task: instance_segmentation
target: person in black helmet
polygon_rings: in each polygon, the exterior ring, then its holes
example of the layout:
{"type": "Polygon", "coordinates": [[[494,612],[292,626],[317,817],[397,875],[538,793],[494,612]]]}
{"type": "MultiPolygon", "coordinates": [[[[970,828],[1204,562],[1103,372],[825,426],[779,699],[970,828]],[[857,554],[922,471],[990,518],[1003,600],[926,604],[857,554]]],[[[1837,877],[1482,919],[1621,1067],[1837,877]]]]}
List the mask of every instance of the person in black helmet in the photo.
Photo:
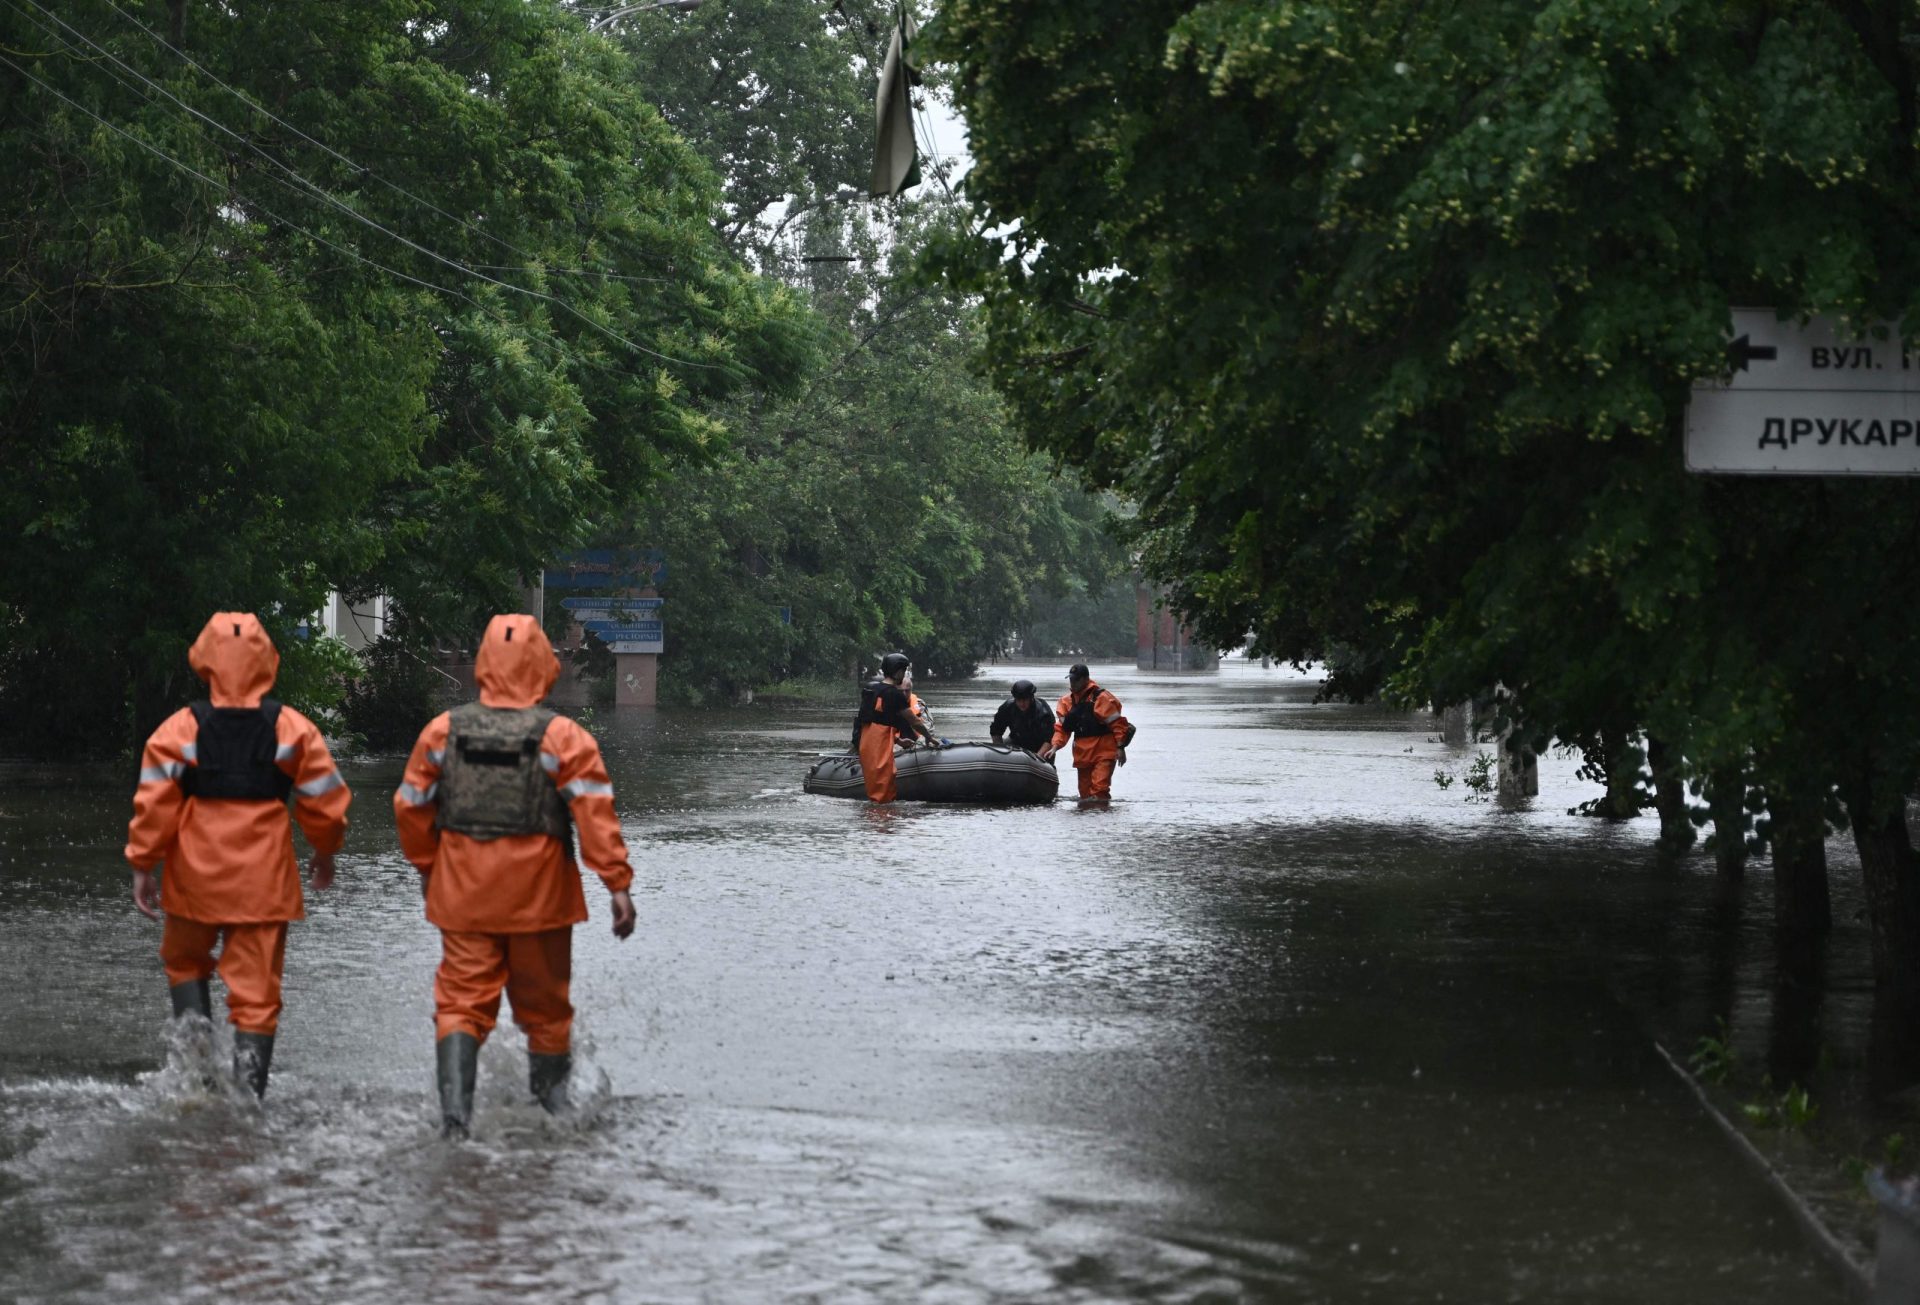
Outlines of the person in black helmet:
{"type": "Polygon", "coordinates": [[[1036,753],[1050,740],[1056,720],[1052,709],[1037,697],[1036,685],[1025,679],[1012,683],[1010,698],[999,707],[992,721],[990,729],[993,742],[1000,743],[1004,734],[1014,746],[1036,753]]]}
{"type": "Polygon", "coordinates": [[[852,747],[860,754],[867,797],[874,802],[890,802],[896,799],[894,749],[896,734],[922,737],[932,743],[932,736],[926,725],[912,713],[909,697],[902,686],[911,665],[906,655],[896,652],[883,657],[879,675],[864,688],[853,731],[852,747]]]}

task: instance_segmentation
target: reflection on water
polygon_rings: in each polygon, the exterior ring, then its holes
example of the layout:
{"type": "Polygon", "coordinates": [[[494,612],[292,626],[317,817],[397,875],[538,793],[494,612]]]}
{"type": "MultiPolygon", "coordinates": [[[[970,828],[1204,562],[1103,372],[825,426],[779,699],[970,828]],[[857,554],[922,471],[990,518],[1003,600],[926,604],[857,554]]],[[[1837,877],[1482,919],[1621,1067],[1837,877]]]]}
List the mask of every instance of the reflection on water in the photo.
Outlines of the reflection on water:
{"type": "MultiPolygon", "coordinates": [[[[360,799],[336,894],[317,900],[290,940],[286,1015],[265,1111],[210,1093],[164,1047],[156,932],[125,902],[123,775],[7,768],[0,824],[0,1281],[34,1299],[860,1300],[1819,1301],[1845,1297],[1656,1059],[1646,1012],[1701,1026],[1759,1005],[1783,1016],[1782,1064],[1836,1038],[1821,988],[1769,986],[1750,920],[1731,930],[1706,856],[1658,869],[1652,820],[1619,826],[1571,819],[1574,762],[1549,757],[1530,809],[1476,806],[1431,777],[1466,760],[1415,717],[1313,703],[1310,682],[1235,665],[1214,679],[1096,670],[1142,728],[1109,810],[870,807],[798,792],[811,755],[845,739],[844,712],[793,708],[599,715],[636,866],[640,932],[616,945],[599,894],[576,948],[584,1075],[603,1087],[579,1120],[551,1122],[524,1099],[525,1058],[510,1031],[485,1049],[475,1144],[449,1147],[432,1130],[430,976],[438,951],[386,813],[397,762],[349,766],[360,799]]],[[[921,686],[951,738],[982,732],[1008,678],[1058,679],[1054,668],[1012,667],[981,683],[921,686]]]]}

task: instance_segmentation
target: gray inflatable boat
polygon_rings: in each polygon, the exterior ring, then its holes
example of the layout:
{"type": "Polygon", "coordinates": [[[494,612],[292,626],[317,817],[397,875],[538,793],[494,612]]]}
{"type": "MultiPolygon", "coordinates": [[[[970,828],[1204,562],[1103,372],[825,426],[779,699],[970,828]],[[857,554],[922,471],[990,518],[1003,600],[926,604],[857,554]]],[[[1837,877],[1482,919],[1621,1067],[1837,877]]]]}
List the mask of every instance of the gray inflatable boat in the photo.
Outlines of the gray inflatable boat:
{"type": "MultiPolygon", "coordinates": [[[[918,748],[895,753],[896,785],[899,800],[913,801],[1003,804],[1051,803],[1057,796],[1059,781],[1055,767],[1021,748],[981,743],[961,743],[938,749],[918,748]]],[[[803,789],[812,794],[861,799],[866,797],[861,763],[857,753],[824,755],[807,774],[803,789]]]]}

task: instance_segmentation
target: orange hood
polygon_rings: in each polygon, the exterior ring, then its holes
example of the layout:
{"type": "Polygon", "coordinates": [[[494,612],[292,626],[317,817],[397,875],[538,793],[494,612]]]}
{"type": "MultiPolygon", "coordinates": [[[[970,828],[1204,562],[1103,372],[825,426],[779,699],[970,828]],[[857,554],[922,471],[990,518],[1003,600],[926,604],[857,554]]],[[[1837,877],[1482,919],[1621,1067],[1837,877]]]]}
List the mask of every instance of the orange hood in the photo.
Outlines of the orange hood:
{"type": "Polygon", "coordinates": [[[188,651],[190,668],[208,684],[213,705],[223,707],[256,707],[275,681],[280,656],[258,619],[251,613],[223,612],[214,614],[188,651]]]}
{"type": "Polygon", "coordinates": [[[560,666],[549,640],[539,622],[528,614],[495,615],[490,621],[477,654],[475,671],[482,704],[492,707],[517,708],[531,707],[545,698],[559,675],[560,666]]]}

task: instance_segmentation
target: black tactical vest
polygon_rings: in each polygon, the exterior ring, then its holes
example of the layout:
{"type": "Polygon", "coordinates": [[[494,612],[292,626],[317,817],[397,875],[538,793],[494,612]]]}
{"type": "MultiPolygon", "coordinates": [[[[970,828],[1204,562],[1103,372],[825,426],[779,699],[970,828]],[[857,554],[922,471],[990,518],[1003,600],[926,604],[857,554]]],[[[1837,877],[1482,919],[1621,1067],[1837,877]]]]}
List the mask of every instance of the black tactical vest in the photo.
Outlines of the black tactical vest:
{"type": "Polygon", "coordinates": [[[1066,732],[1077,738],[1088,738],[1106,735],[1111,732],[1109,724],[1099,717],[1095,709],[1093,696],[1077,701],[1062,719],[1062,724],[1066,732]]]}
{"type": "Polygon", "coordinates": [[[244,800],[284,802],[293,786],[292,777],[277,765],[277,724],[282,704],[264,697],[258,707],[215,707],[206,699],[189,704],[197,725],[195,764],[184,768],[178,781],[184,793],[201,800],[244,800]]]}
{"type": "Polygon", "coordinates": [[[858,751],[864,730],[868,725],[879,724],[897,728],[898,722],[896,718],[900,712],[910,711],[910,702],[904,689],[882,678],[876,678],[865,687],[853,727],[851,747],[858,751]]]}
{"type": "Polygon", "coordinates": [[[452,710],[437,797],[437,825],[483,841],[510,835],[547,834],[571,846],[571,822],[568,807],[540,760],[540,744],[555,712],[542,708],[494,708],[475,702],[452,710]]]}

